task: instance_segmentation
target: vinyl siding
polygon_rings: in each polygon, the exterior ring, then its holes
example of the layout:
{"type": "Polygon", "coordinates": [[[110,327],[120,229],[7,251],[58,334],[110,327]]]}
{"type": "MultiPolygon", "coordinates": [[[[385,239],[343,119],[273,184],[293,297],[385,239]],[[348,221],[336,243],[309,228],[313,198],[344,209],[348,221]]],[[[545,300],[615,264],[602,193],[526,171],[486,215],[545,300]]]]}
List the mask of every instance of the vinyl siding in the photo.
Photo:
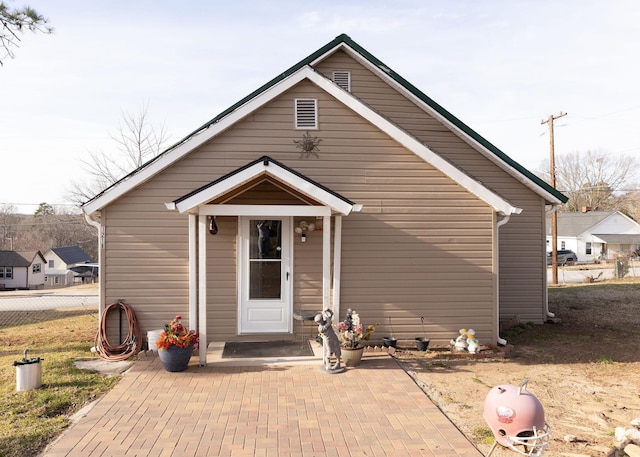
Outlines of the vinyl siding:
{"type": "MultiPolygon", "coordinates": [[[[102,216],[105,229],[105,252],[103,256],[104,265],[101,272],[104,282],[105,304],[110,304],[122,299],[133,309],[140,324],[144,337],[149,330],[159,329],[176,315],[182,316],[188,324],[188,218],[163,210],[162,201],[171,201],[167,194],[150,197],[145,187],[130,193],[103,211],[102,216]]],[[[107,322],[108,336],[116,341],[118,337],[117,313],[112,313],[107,322]]]]}
{"type": "Polygon", "coordinates": [[[236,269],[237,257],[236,253],[238,228],[238,219],[234,217],[217,217],[218,233],[214,236],[208,236],[207,245],[207,297],[208,303],[207,324],[209,341],[229,341],[235,339],[237,334],[237,276],[236,269]]]}
{"type": "Polygon", "coordinates": [[[350,71],[352,93],[426,144],[430,148],[500,195],[505,196],[513,204],[523,209],[522,214],[512,216],[509,222],[500,229],[500,315],[502,320],[517,319],[539,323],[545,321],[544,304],[546,300],[546,278],[544,220],[544,200],[471,147],[434,118],[414,104],[341,50],[318,65],[317,70],[328,76],[337,69],[350,71]]]}
{"type": "MultiPolygon", "coordinates": [[[[446,344],[461,327],[473,327],[482,343],[495,341],[495,253],[493,245],[494,210],[312,84],[304,82],[285,93],[112,204],[102,212],[105,229],[104,275],[106,304],[123,297],[134,307],[144,332],[160,327],[177,313],[188,317],[188,217],[165,209],[163,205],[266,154],[353,201],[364,205],[363,211],[343,218],[341,315],[348,306],[359,311],[365,323],[380,323],[375,339],[391,334],[407,342],[423,334],[422,324],[434,344],[446,344]],[[320,139],[318,157],[304,158],[294,142],[306,132],[294,129],[293,100],[298,97],[318,98],[319,128],[308,133],[320,139]]],[[[522,319],[540,321],[544,264],[542,243],[543,203],[540,198],[502,171],[354,61],[341,52],[323,63],[319,69],[351,70],[353,93],[404,127],[458,166],[468,167],[478,179],[525,210],[500,229],[501,316],[519,315],[522,319]],[[539,261],[540,272],[525,263],[539,261]]],[[[208,237],[208,339],[216,341],[237,339],[237,217],[218,217],[218,235],[208,237]]],[[[322,233],[312,232],[303,245],[294,234],[294,311],[321,307],[322,269],[322,233]]],[[[297,203],[295,196],[264,183],[232,199],[236,203],[297,203]]]]}

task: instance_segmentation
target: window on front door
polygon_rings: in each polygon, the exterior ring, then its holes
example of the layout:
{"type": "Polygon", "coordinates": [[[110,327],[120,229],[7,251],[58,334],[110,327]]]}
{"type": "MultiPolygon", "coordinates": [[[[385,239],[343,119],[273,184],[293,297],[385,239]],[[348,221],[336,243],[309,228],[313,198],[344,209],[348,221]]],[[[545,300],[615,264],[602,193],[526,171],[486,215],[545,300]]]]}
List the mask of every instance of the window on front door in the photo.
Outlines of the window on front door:
{"type": "Polygon", "coordinates": [[[281,299],[281,281],[282,235],[281,231],[282,225],[282,220],[250,220],[249,258],[249,299],[281,299]]]}

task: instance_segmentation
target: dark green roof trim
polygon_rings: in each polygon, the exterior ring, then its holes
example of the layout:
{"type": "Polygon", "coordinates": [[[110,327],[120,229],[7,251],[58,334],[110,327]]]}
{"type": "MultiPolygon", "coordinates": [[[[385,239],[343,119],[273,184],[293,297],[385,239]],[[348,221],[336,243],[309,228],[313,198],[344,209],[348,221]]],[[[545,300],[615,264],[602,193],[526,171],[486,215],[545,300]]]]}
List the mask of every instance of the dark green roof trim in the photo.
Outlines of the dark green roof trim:
{"type": "MultiPolygon", "coordinates": [[[[500,150],[452,114],[390,68],[354,41],[347,34],[341,34],[333,40],[271,80],[219,114],[209,121],[164,151],[118,181],[118,184],[154,162],[167,153],[183,144],[191,138],[219,121],[243,105],[305,66],[307,66],[341,44],[345,44],[351,48],[369,62],[383,71],[391,78],[416,97],[436,111],[450,122],[501,160],[522,174],[534,183],[565,204],[569,198],[557,190],[505,154],[500,150]]],[[[116,182],[88,201],[92,201],[102,195],[117,183],[116,182]]]]}
{"type": "Polygon", "coordinates": [[[274,78],[216,116],[212,119],[200,127],[172,146],[168,148],[166,152],[175,148],[193,136],[206,129],[211,125],[216,123],[246,103],[258,96],[262,93],[302,68],[308,65],[341,43],[346,42],[345,38],[350,41],[349,36],[342,34],[327,44],[274,78]]]}
{"type": "Polygon", "coordinates": [[[258,95],[305,66],[310,64],[337,46],[343,43],[347,45],[372,64],[384,71],[387,75],[441,115],[466,134],[504,162],[521,173],[549,193],[565,203],[569,198],[560,192],[518,163],[472,129],[451,113],[389,67],[345,34],[341,34],[333,40],[264,85],[221,113],[188,136],[188,138],[215,123],[258,95]]]}
{"type": "Polygon", "coordinates": [[[341,35],[346,43],[370,62],[384,71],[387,75],[441,115],[466,134],[496,156],[501,160],[521,173],[546,191],[565,203],[569,198],[554,188],[534,174],[512,159],[491,143],[484,138],[439,104],[429,97],[366,50],[352,40],[346,35],[341,35]]]}

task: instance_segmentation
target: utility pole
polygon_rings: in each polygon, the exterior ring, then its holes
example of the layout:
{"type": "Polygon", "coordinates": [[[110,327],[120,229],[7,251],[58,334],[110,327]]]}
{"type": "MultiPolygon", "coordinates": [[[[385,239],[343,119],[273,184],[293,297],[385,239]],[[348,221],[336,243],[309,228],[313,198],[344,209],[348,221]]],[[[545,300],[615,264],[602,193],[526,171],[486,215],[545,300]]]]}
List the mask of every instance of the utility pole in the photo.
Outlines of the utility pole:
{"type": "MultiPolygon", "coordinates": [[[[550,145],[550,183],[552,187],[556,188],[555,158],[554,147],[554,121],[567,115],[567,113],[560,112],[560,114],[556,116],[551,115],[546,119],[542,120],[541,124],[549,123],[550,145]]],[[[558,284],[557,250],[557,210],[552,212],[551,219],[551,227],[552,231],[551,235],[552,239],[552,284],[558,284]]]]}

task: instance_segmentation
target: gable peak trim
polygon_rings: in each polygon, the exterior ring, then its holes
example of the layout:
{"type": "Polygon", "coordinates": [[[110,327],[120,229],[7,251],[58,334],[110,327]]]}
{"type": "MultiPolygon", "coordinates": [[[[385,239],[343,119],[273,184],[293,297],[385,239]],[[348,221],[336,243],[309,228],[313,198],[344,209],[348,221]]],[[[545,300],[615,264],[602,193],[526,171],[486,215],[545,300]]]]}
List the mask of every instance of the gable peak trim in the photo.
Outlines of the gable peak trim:
{"type": "MultiPolygon", "coordinates": [[[[325,45],[225,110],[172,146],[82,205],[85,214],[91,214],[99,210],[130,190],[136,187],[186,154],[232,124],[244,114],[256,108],[262,100],[267,99],[274,95],[260,97],[275,88],[277,92],[282,82],[295,75],[300,75],[290,85],[301,78],[308,77],[316,81],[321,78],[313,78],[309,75],[316,72],[311,66],[341,49],[345,50],[351,55],[374,67],[397,85],[396,87],[404,89],[421,103],[439,115],[441,120],[458,130],[470,143],[477,144],[481,152],[491,158],[527,183],[536,192],[553,203],[566,201],[566,197],[507,156],[418,89],[396,73],[390,68],[355,42],[347,34],[341,34],[325,45]],[[139,173],[147,168],[147,173],[139,173]]],[[[336,84],[327,79],[336,90],[336,84]]]]}
{"type": "Polygon", "coordinates": [[[177,210],[182,213],[191,211],[206,204],[213,199],[226,194],[236,188],[261,176],[265,175],[313,199],[339,213],[347,215],[352,211],[358,211],[361,207],[348,199],[275,160],[268,156],[264,156],[243,166],[169,203],[165,203],[166,209],[177,210]]]}

